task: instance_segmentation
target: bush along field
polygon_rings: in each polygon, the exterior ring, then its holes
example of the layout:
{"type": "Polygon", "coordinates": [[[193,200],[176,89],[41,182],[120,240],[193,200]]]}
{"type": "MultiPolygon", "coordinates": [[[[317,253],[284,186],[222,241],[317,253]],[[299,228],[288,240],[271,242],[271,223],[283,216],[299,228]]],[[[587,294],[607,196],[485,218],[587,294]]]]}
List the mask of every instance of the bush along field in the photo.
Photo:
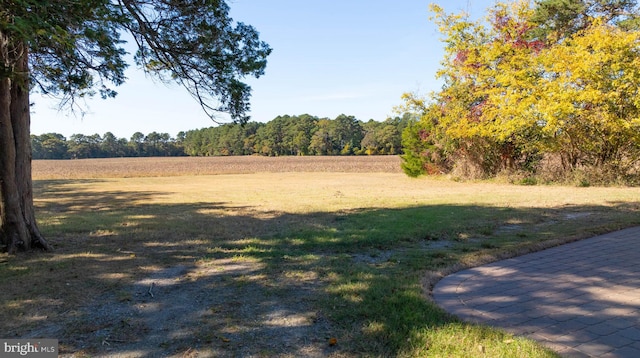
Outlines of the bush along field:
{"type": "Polygon", "coordinates": [[[639,224],[640,189],[615,187],[522,186],[484,182],[456,182],[438,178],[411,178],[380,163],[345,161],[329,164],[307,157],[294,165],[262,157],[251,157],[252,163],[235,164],[235,173],[225,171],[233,158],[180,158],[169,163],[157,161],[158,173],[150,177],[143,160],[131,159],[127,172],[101,167],[104,161],[65,161],[70,178],[40,170],[51,163],[34,161],[35,195],[41,229],[55,248],[53,252],[0,257],[0,329],[6,337],[52,337],[60,340],[61,356],[202,356],[415,357],[555,357],[554,353],[529,340],[488,327],[464,323],[445,313],[430,300],[430,288],[442,275],[467,267],[639,224]]]}
{"type": "Polygon", "coordinates": [[[635,95],[640,79],[637,69],[640,34],[638,30],[638,8],[635,1],[626,2],[575,1],[571,3],[548,0],[531,2],[497,2],[486,12],[487,16],[475,21],[463,14],[449,14],[435,4],[431,6],[432,18],[444,39],[445,55],[437,75],[444,83],[441,90],[426,99],[414,94],[405,95],[405,109],[420,115],[421,119],[403,132],[404,168],[409,175],[448,173],[463,178],[484,178],[507,175],[524,184],[555,182],[577,184],[581,186],[611,184],[639,185],[640,181],[640,106],[635,95]]]}

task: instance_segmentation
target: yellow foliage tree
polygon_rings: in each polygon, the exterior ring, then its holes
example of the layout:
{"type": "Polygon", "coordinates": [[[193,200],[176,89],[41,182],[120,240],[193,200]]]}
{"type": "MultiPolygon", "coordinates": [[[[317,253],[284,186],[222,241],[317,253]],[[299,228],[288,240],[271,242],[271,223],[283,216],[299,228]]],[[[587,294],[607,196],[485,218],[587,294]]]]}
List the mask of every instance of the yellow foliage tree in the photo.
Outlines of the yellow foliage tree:
{"type": "MultiPolygon", "coordinates": [[[[464,15],[445,13],[439,6],[431,5],[435,21],[444,37],[446,56],[438,75],[445,83],[441,91],[435,94],[431,104],[425,104],[424,126],[436,135],[420,135],[430,139],[424,146],[434,146],[434,138],[454,146],[456,150],[449,150],[450,159],[459,163],[471,163],[487,177],[505,169],[536,173],[540,159],[554,155],[560,157],[566,169],[589,167],[608,170],[617,176],[638,175],[638,168],[634,168],[640,156],[640,32],[631,28],[618,26],[605,15],[597,13],[587,19],[585,28],[562,37],[556,33],[540,31],[540,24],[535,21],[537,12],[528,0],[509,3],[496,3],[484,21],[471,21],[464,15]]],[[[407,140],[416,152],[416,141],[407,140]]]]}
{"type": "Polygon", "coordinates": [[[515,169],[527,166],[538,152],[536,141],[539,131],[535,116],[532,112],[535,99],[533,95],[538,80],[542,75],[535,61],[544,44],[540,40],[528,39],[528,33],[533,26],[529,19],[533,13],[525,0],[508,4],[499,3],[489,13],[488,19],[489,27],[480,22],[471,22],[459,15],[447,15],[438,6],[432,6],[439,29],[447,37],[446,58],[438,75],[445,80],[445,85],[435,98],[443,110],[439,125],[445,128],[446,135],[459,144],[458,161],[471,163],[480,169],[483,174],[492,175],[503,169],[515,169]]]}
{"type": "Polygon", "coordinates": [[[546,75],[538,82],[535,109],[541,120],[541,126],[546,136],[553,138],[546,150],[561,153],[570,166],[584,165],[609,168],[621,174],[627,173],[640,158],[640,97],[638,92],[640,87],[640,33],[636,31],[627,31],[596,20],[590,27],[541,53],[537,61],[546,75]]]}

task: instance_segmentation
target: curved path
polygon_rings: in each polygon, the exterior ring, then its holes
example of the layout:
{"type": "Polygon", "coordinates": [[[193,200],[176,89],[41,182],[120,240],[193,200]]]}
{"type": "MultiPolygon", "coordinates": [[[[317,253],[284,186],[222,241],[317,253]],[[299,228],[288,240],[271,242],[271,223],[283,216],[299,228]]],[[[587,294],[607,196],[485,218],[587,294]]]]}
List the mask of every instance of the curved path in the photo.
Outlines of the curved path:
{"type": "Polygon", "coordinates": [[[443,279],[434,287],[433,296],[438,305],[463,320],[500,327],[512,333],[529,337],[538,341],[566,357],[640,357],[640,226],[552,248],[542,251],[458,272],[443,279]]]}

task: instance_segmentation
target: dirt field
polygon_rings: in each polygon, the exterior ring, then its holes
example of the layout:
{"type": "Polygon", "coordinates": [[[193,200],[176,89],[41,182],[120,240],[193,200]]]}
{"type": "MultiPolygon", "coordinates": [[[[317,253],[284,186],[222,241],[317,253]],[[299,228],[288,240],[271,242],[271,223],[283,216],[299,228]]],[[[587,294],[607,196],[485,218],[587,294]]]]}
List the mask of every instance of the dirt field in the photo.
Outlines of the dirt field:
{"type": "Polygon", "coordinates": [[[374,172],[401,173],[400,167],[401,159],[397,156],[321,156],[279,157],[236,156],[232,157],[178,157],[156,158],[119,158],[68,160],[33,160],[33,179],[67,179],[121,177],[135,177],[234,174],[269,172],[374,172]]]}

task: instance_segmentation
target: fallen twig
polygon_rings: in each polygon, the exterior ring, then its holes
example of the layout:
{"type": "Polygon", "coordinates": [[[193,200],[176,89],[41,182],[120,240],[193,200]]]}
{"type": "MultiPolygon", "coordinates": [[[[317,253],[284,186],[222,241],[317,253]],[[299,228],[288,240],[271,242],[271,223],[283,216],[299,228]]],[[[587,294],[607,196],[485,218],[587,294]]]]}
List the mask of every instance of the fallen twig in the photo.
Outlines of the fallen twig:
{"type": "Polygon", "coordinates": [[[108,341],[119,343],[126,343],[129,341],[123,340],[122,340],[110,338],[110,336],[108,336],[102,341],[102,345],[105,346],[105,345],[110,346],[110,342],[108,341]]]}
{"type": "Polygon", "coordinates": [[[151,297],[154,298],[154,294],[153,294],[152,290],[154,286],[154,285],[153,281],[150,285],[148,292],[151,297]]]}

